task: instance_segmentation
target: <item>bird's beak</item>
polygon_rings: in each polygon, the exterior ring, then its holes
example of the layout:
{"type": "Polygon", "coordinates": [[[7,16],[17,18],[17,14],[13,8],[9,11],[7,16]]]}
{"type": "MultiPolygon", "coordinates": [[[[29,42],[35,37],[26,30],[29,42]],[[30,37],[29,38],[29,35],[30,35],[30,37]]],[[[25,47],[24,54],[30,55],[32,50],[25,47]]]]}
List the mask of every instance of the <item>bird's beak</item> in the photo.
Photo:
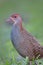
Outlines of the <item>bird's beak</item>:
{"type": "Polygon", "coordinates": [[[11,25],[16,21],[11,17],[7,19],[6,22],[7,24],[11,25]]]}

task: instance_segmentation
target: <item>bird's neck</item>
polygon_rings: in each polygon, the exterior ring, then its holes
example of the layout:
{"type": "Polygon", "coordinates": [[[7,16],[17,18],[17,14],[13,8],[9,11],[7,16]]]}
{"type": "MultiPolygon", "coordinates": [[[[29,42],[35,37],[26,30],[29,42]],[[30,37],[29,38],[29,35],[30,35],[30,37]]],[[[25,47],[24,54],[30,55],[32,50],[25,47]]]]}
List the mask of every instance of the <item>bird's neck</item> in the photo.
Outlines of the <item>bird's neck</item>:
{"type": "Polygon", "coordinates": [[[20,31],[24,30],[23,29],[22,24],[22,22],[18,22],[15,24],[13,24],[19,27],[20,31]]]}
{"type": "Polygon", "coordinates": [[[20,26],[16,24],[13,24],[12,30],[11,33],[11,40],[12,40],[14,45],[17,47],[18,47],[19,42],[20,44],[21,38],[21,31],[22,31],[20,27],[21,25],[20,26]]]}

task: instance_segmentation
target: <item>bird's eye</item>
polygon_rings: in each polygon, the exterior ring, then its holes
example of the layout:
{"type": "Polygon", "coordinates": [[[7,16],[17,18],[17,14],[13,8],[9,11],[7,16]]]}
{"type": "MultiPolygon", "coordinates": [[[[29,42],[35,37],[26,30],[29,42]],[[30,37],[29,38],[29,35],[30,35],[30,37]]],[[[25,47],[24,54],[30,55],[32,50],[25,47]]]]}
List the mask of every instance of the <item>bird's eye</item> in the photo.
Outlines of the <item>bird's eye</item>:
{"type": "Polygon", "coordinates": [[[16,18],[16,16],[13,17],[16,18]]]}

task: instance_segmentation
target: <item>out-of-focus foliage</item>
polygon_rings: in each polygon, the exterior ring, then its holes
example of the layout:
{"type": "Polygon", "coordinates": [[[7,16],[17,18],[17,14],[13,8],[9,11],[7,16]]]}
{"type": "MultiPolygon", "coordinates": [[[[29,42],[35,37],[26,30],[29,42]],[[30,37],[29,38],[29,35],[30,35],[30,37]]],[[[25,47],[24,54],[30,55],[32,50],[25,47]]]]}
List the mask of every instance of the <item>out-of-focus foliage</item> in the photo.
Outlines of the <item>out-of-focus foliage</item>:
{"type": "MultiPolygon", "coordinates": [[[[23,58],[19,57],[18,59],[18,55],[19,56],[17,52],[13,46],[10,39],[11,27],[7,26],[5,23],[6,19],[12,14],[15,13],[19,13],[22,17],[24,21],[23,24],[24,28],[26,28],[28,32],[30,32],[41,42],[39,43],[43,45],[43,0],[0,0],[0,65],[25,65],[26,63],[26,62],[23,58]],[[26,20],[26,25],[25,23],[26,20]],[[27,23],[27,21],[28,21],[28,22],[27,23]]],[[[40,62],[42,62],[43,63],[41,59],[40,62]]],[[[39,64],[39,59],[38,62],[39,64]]],[[[42,63],[42,65],[43,65],[43,64],[42,63]]]]}

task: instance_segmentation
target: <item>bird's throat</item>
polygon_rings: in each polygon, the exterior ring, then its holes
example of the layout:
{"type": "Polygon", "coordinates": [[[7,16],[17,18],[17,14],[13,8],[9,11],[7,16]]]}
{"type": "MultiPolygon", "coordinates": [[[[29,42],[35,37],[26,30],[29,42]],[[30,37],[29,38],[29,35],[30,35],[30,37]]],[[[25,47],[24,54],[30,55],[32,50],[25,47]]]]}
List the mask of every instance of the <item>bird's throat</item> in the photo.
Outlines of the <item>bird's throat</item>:
{"type": "Polygon", "coordinates": [[[22,23],[23,22],[16,22],[14,25],[19,27],[20,31],[22,31],[23,30],[22,23]]]}

